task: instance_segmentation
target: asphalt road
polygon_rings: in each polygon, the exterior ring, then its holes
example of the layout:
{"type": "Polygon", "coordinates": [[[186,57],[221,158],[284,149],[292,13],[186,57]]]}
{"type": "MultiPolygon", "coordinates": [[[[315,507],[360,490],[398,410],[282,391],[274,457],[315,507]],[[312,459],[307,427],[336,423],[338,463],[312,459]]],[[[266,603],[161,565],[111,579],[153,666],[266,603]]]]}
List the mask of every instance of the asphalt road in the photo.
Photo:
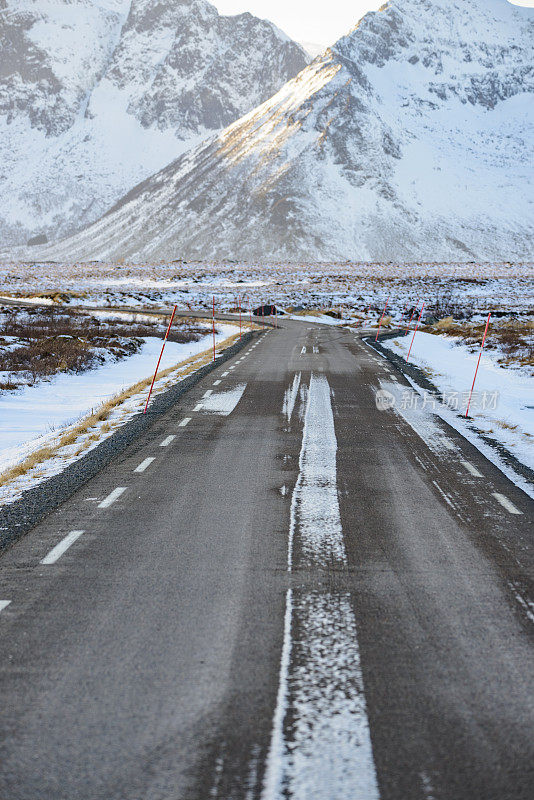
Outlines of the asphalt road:
{"type": "Polygon", "coordinates": [[[122,454],[0,558],[0,799],[5,800],[284,800],[515,800],[531,798],[534,783],[533,626],[533,502],[462,438],[426,411],[422,417],[376,408],[375,391],[382,387],[402,395],[409,384],[352,333],[284,321],[201,381],[122,454]]]}

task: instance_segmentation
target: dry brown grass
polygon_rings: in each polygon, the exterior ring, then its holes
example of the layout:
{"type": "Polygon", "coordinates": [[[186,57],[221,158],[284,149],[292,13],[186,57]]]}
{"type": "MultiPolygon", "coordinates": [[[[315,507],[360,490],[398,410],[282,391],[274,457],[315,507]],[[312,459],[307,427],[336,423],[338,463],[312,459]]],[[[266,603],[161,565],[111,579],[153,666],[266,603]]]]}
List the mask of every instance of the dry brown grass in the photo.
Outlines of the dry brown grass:
{"type": "MultiPolygon", "coordinates": [[[[0,371],[9,373],[9,379],[0,388],[11,389],[23,382],[34,382],[44,377],[63,372],[79,373],[98,366],[109,354],[118,359],[137,353],[143,345],[143,338],[150,336],[162,336],[166,326],[166,320],[154,318],[154,322],[132,323],[115,320],[105,320],[60,308],[48,307],[44,308],[5,308],[0,315],[0,371]],[[17,346],[2,347],[2,337],[14,337],[17,346]]],[[[195,321],[179,319],[174,322],[168,340],[180,343],[196,341],[207,332],[208,326],[195,321]]]]}
{"type": "MultiPolygon", "coordinates": [[[[534,321],[498,320],[491,320],[485,344],[485,350],[496,352],[498,363],[505,365],[527,367],[534,368],[534,321]]],[[[485,322],[475,325],[464,322],[455,322],[451,316],[440,320],[434,325],[422,328],[425,332],[457,337],[473,349],[480,348],[485,328],[485,322]]]]}

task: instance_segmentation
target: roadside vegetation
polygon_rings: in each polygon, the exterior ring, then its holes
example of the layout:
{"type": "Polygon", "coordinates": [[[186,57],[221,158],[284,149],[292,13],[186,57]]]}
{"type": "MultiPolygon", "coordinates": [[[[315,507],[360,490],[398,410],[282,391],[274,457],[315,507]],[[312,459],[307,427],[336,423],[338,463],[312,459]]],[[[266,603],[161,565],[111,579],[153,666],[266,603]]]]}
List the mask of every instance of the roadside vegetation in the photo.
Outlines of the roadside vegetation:
{"type": "MultiPolygon", "coordinates": [[[[500,365],[519,368],[525,368],[534,375],[534,320],[530,319],[526,320],[505,318],[491,319],[484,347],[484,351],[491,351],[500,365]]],[[[480,348],[486,324],[486,320],[477,320],[476,322],[456,321],[450,316],[442,319],[433,324],[422,326],[422,330],[431,333],[454,337],[474,351],[480,348]]]]}
{"type": "MultiPolygon", "coordinates": [[[[59,373],[79,373],[93,369],[110,360],[117,360],[133,355],[141,349],[146,337],[162,337],[166,329],[165,320],[151,322],[131,323],[118,319],[101,319],[95,316],[76,313],[57,307],[29,309],[5,307],[0,310],[0,391],[12,391],[23,385],[30,385],[59,373]]],[[[208,332],[208,328],[190,320],[176,319],[168,340],[183,343],[196,341],[208,332]]]]}

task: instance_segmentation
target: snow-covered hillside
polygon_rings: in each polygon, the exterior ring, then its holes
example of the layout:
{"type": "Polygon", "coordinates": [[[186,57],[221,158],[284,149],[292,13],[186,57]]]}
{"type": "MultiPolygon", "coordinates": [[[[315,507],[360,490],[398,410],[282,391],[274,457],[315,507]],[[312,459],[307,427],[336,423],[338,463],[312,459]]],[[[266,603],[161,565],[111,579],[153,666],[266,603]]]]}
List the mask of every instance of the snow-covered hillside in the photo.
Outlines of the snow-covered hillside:
{"type": "Polygon", "coordinates": [[[45,234],[50,240],[74,232],[96,219],[134,185],[163,167],[194,143],[219,130],[268,98],[310,61],[306,52],[270,23],[247,14],[224,18],[205,0],[13,0],[0,0],[0,247],[26,243],[32,236],[45,234]]]}
{"type": "Polygon", "coordinates": [[[513,6],[505,0],[390,0],[379,12],[367,14],[351,32],[262,105],[134,189],[101,220],[70,240],[34,251],[32,257],[152,260],[202,257],[274,260],[532,260],[534,225],[534,190],[531,178],[534,137],[534,10],[513,6]]]}

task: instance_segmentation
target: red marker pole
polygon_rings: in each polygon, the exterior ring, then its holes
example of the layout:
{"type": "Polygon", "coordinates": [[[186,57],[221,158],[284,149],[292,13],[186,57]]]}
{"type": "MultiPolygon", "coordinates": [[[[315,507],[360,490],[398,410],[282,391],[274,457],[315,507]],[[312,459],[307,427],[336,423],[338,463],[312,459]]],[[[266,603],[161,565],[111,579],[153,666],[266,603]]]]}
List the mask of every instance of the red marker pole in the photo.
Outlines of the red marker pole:
{"type": "Polygon", "coordinates": [[[424,301],[417,322],[412,339],[408,353],[406,358],[406,362],[408,361],[413,344],[414,340],[423,311],[425,305],[424,301]]]}
{"type": "Polygon", "coordinates": [[[389,301],[389,296],[388,298],[385,305],[384,310],[380,319],[379,325],[375,339],[375,341],[377,341],[381,326],[383,318],[385,314],[386,309],[388,305],[389,301]]]}
{"type": "Polygon", "coordinates": [[[160,354],[150,388],[143,413],[146,414],[148,405],[151,395],[157,374],[162,357],[165,345],[171,328],[176,311],[178,305],[175,305],[169,323],[163,342],[160,354]]]}
{"type": "Polygon", "coordinates": [[[215,341],[216,337],[215,326],[215,299],[213,295],[213,302],[212,321],[213,343],[213,361],[215,361],[216,355],[216,345],[215,341]]]}
{"type": "Polygon", "coordinates": [[[465,416],[468,416],[469,409],[473,392],[478,371],[482,353],[487,333],[491,315],[489,312],[486,324],[484,334],[478,359],[474,377],[470,393],[467,407],[465,416]]]}

